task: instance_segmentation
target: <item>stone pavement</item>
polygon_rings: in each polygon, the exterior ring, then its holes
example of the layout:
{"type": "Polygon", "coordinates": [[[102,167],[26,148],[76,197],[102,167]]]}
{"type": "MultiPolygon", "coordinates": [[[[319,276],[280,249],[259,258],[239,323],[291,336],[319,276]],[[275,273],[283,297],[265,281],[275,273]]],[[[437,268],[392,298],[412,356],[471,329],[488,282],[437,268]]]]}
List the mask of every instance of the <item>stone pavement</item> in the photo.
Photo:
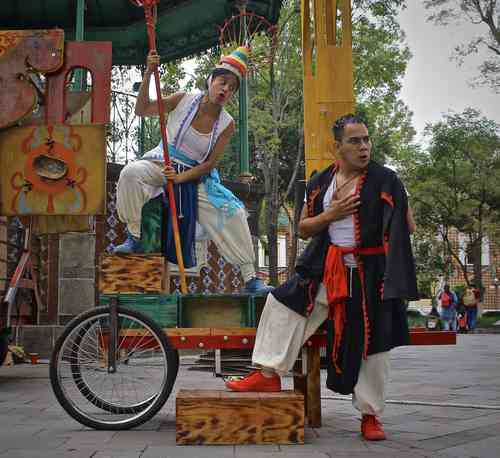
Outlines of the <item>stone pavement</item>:
{"type": "MultiPolygon", "coordinates": [[[[323,427],[316,429],[306,428],[306,444],[301,446],[175,446],[175,396],[171,396],[162,411],[148,423],[135,430],[114,432],[91,430],[83,427],[68,416],[57,403],[51,391],[47,364],[0,367],[0,458],[28,458],[32,457],[69,458],[248,458],[263,458],[396,457],[400,458],[429,457],[500,457],[500,335],[491,335],[459,335],[457,346],[411,347],[400,348],[392,352],[392,379],[389,391],[389,401],[383,417],[388,440],[376,443],[369,443],[360,439],[358,416],[347,396],[337,396],[324,388],[322,393],[323,427]]],[[[222,382],[210,374],[190,371],[185,367],[181,367],[175,388],[222,388],[222,382]]],[[[291,379],[285,379],[285,386],[291,387],[291,379]]]]}

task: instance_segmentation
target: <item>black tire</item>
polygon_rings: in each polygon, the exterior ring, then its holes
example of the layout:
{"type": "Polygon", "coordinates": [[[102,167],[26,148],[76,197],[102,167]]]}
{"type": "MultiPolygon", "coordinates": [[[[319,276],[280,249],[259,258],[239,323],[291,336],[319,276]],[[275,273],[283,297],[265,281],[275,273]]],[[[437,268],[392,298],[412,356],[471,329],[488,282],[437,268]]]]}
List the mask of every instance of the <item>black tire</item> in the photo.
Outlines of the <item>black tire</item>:
{"type": "Polygon", "coordinates": [[[116,374],[110,374],[107,370],[105,342],[110,316],[109,307],[98,307],[78,316],[69,323],[57,341],[50,362],[50,380],[55,395],[61,405],[71,417],[86,426],[100,430],[126,430],[137,426],[151,419],[163,406],[171,393],[178,371],[179,359],[177,350],[172,348],[160,327],[148,317],[137,311],[117,307],[121,330],[126,330],[119,340],[120,350],[117,354],[116,374]],[[152,377],[148,378],[148,371],[155,371],[152,377]],[[114,398],[121,394],[121,398],[117,402],[114,398]],[[108,384],[112,386],[111,390],[107,389],[108,384]],[[141,391],[146,391],[143,397],[141,391]],[[136,399],[130,400],[131,395],[136,399]],[[122,357],[124,350],[126,355],[122,357]]]}
{"type": "MultiPolygon", "coordinates": [[[[101,409],[116,414],[133,414],[142,411],[152,403],[155,397],[153,396],[143,402],[127,406],[123,406],[111,403],[97,396],[86,383],[81,371],[78,361],[78,351],[75,349],[74,356],[74,360],[71,361],[71,371],[75,384],[84,397],[90,402],[101,409]]],[[[88,328],[83,327],[81,332],[78,333],[75,339],[74,347],[78,349],[87,332],[88,328]]]]}
{"type": "Polygon", "coordinates": [[[0,335],[0,366],[2,365],[7,355],[9,339],[7,335],[0,335]]]}

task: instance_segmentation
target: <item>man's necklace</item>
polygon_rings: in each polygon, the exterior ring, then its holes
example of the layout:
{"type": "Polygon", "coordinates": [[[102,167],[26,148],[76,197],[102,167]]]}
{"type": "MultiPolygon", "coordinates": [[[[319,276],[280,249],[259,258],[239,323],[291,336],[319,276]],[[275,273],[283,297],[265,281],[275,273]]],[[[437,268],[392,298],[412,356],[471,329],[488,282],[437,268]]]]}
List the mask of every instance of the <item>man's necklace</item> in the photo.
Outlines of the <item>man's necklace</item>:
{"type": "MultiPolygon", "coordinates": [[[[338,200],[340,191],[344,188],[350,183],[356,179],[359,178],[360,174],[357,174],[353,176],[345,181],[342,185],[338,186],[337,185],[334,194],[333,192],[332,200],[338,200]]],[[[338,180],[338,175],[336,178],[336,184],[338,183],[337,178],[338,180]]]]}

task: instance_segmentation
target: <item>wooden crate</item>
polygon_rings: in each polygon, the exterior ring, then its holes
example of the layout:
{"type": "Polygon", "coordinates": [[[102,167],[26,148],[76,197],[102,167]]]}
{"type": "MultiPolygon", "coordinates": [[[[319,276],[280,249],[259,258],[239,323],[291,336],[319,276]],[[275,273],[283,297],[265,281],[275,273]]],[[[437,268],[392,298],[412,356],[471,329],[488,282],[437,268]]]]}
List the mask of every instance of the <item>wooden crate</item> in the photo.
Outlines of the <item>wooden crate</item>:
{"type": "Polygon", "coordinates": [[[177,395],[176,402],[176,444],[181,445],[214,444],[304,444],[304,398],[302,394],[292,391],[285,391],[274,393],[244,393],[209,390],[180,390],[177,395]]]}
{"type": "Polygon", "coordinates": [[[238,294],[227,294],[197,295],[185,295],[179,298],[179,322],[177,326],[187,328],[214,327],[251,327],[255,326],[254,302],[252,295],[238,294]]]}
{"type": "Polygon", "coordinates": [[[166,270],[164,259],[161,255],[145,254],[120,254],[118,255],[102,255],[99,270],[99,291],[104,294],[119,293],[156,293],[167,292],[165,285],[168,285],[168,276],[166,270]]]}

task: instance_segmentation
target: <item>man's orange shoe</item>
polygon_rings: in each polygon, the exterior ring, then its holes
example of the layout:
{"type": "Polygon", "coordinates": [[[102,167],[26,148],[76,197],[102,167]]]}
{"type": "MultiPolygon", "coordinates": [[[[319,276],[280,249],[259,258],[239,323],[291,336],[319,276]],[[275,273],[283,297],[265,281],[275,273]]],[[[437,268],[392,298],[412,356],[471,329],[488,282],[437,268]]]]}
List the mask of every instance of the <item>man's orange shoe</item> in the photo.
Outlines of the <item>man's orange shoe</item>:
{"type": "Polygon", "coordinates": [[[225,382],[225,386],[232,391],[245,392],[277,392],[281,391],[281,378],[276,374],[270,377],[263,376],[261,370],[255,370],[240,380],[228,381],[225,382]]]}
{"type": "Polygon", "coordinates": [[[375,415],[363,415],[362,419],[361,428],[361,432],[365,440],[374,441],[385,440],[386,436],[384,431],[382,425],[375,415]]]}

